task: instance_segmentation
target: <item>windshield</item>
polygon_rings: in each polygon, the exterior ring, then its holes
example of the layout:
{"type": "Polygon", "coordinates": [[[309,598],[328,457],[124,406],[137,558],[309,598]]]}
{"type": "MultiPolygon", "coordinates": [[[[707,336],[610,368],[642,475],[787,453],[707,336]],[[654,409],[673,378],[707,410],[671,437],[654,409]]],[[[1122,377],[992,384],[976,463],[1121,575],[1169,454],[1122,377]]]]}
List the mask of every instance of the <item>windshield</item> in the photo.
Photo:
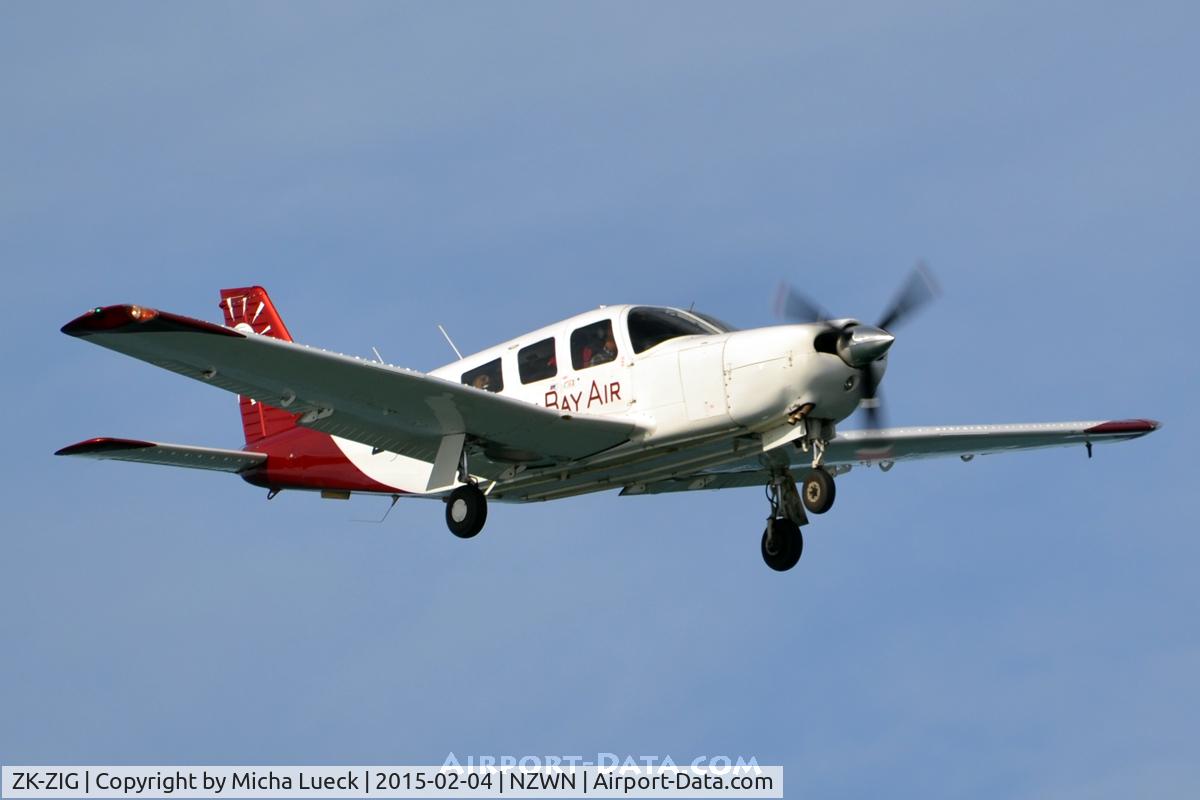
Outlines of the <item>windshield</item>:
{"type": "Polygon", "coordinates": [[[631,342],[635,353],[640,353],[650,349],[665,341],[682,336],[697,335],[708,335],[721,332],[715,325],[711,329],[689,314],[669,308],[639,307],[630,310],[628,317],[628,326],[631,342]]]}
{"type": "Polygon", "coordinates": [[[736,327],[720,319],[708,314],[698,311],[692,310],[688,312],[716,328],[717,332],[726,333],[732,332],[738,330],[736,327]]]}

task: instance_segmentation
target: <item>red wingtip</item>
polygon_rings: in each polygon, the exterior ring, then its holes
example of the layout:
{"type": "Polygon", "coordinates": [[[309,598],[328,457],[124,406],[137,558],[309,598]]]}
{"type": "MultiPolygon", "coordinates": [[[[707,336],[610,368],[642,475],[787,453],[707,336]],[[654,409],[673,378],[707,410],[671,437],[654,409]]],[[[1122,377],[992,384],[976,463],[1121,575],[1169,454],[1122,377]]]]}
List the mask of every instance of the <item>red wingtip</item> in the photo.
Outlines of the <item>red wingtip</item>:
{"type": "Polygon", "coordinates": [[[1095,434],[1147,434],[1156,430],[1161,427],[1161,423],[1155,420],[1145,419],[1130,419],[1126,420],[1118,420],[1105,422],[1086,429],[1084,433],[1095,434]]]}
{"type": "Polygon", "coordinates": [[[60,329],[63,333],[78,337],[107,333],[145,332],[195,332],[237,337],[243,337],[242,333],[208,322],[136,305],[115,305],[103,307],[97,307],[66,324],[60,329]]]}
{"type": "Polygon", "coordinates": [[[134,324],[147,322],[157,317],[160,313],[153,309],[136,305],[114,305],[103,307],[96,307],[61,327],[63,333],[74,336],[82,336],[98,332],[111,330],[134,324]]]}
{"type": "Polygon", "coordinates": [[[58,456],[63,456],[87,454],[120,450],[154,447],[154,443],[145,441],[107,437],[97,437],[77,443],[62,448],[54,453],[58,456]]]}

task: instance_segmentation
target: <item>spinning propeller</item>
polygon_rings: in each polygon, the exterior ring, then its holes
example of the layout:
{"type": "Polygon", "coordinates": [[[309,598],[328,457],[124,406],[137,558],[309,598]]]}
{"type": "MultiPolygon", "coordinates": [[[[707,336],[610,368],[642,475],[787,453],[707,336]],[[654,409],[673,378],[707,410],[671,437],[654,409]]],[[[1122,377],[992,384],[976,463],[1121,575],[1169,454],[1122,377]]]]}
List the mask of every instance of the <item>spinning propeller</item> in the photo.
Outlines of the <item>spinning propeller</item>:
{"type": "Polygon", "coordinates": [[[860,406],[864,411],[869,429],[882,428],[882,415],[878,387],[880,376],[874,365],[887,353],[895,337],[889,332],[938,295],[938,289],[931,273],[923,263],[917,264],[875,326],[850,321],[840,325],[830,320],[830,315],[818,304],[786,283],[780,285],[775,310],[780,317],[796,323],[824,323],[825,329],[815,338],[814,347],[819,351],[838,355],[845,363],[859,371],[861,386],[860,406]]]}

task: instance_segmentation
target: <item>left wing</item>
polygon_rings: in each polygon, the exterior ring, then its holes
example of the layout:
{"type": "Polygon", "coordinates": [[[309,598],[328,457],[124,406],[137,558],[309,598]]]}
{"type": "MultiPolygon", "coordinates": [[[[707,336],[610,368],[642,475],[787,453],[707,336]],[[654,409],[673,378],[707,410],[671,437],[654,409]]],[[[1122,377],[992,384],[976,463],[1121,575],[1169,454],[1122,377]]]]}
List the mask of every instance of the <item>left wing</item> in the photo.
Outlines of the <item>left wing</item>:
{"type": "Polygon", "coordinates": [[[297,414],[300,425],[417,459],[434,462],[443,438],[461,436],[481,444],[489,457],[501,461],[568,461],[592,455],[628,441],[641,430],[631,421],[566,414],[412,370],[360,359],[140,306],[101,306],[63,326],[62,331],[177,373],[297,414]]]}
{"type": "MultiPolygon", "coordinates": [[[[1144,419],[1124,420],[1019,424],[919,427],[848,431],[839,434],[826,450],[825,463],[831,465],[882,464],[886,467],[894,461],[954,456],[969,460],[972,456],[1012,451],[1097,444],[1139,438],[1159,429],[1160,422],[1144,419]]],[[[742,462],[729,467],[707,470],[626,488],[621,494],[646,494],[765,485],[771,476],[769,472],[753,462],[742,462]]],[[[792,469],[798,479],[807,471],[807,466],[792,469]]]]}

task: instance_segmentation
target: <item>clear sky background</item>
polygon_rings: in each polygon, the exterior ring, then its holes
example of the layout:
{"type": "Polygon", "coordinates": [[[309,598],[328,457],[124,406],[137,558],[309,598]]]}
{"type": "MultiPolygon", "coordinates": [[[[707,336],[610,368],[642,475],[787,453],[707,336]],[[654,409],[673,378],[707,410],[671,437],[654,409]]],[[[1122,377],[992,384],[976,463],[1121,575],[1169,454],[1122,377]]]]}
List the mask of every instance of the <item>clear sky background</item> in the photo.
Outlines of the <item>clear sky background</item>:
{"type": "Polygon", "coordinates": [[[0,761],[7,763],[440,763],[448,754],[737,754],[785,766],[788,797],[1176,797],[1200,795],[1195,418],[1200,90],[1195,3],[909,3],[862,4],[5,4],[0,7],[0,258],[7,281],[2,346],[6,437],[0,561],[0,761]],[[386,500],[266,494],[230,476],[53,458],[56,447],[98,434],[240,447],[235,398],[59,334],[58,327],[90,306],[131,301],[218,321],[219,287],[265,284],[299,341],[429,370],[451,359],[436,322],[473,350],[605,302],[693,303],[740,326],[767,324],[777,281],[795,281],[837,314],[875,318],[916,259],[931,263],[945,290],[939,302],[900,332],[884,387],[893,425],[1157,417],[1165,429],[1133,444],[1077,449],[856,470],[841,480],[837,508],[807,529],[805,557],[792,573],[772,574],[759,559],[765,503],[758,489],[646,498],[599,495],[547,504],[493,507],[485,533],[466,543],[446,532],[439,503],[405,501],[379,526],[386,500]]]}

